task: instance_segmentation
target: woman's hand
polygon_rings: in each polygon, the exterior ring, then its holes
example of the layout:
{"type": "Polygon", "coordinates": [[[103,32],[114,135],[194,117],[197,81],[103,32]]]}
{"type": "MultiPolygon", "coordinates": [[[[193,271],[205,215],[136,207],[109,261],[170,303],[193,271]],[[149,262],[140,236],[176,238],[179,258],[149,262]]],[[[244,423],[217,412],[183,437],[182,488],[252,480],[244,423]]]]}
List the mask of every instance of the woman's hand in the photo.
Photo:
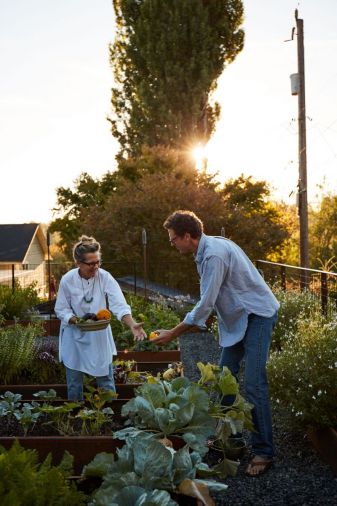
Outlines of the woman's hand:
{"type": "Polygon", "coordinates": [[[143,326],[144,322],[138,322],[140,323],[135,323],[131,328],[134,338],[136,341],[140,341],[144,340],[147,336],[142,326],[143,326]]]}
{"type": "Polygon", "coordinates": [[[69,319],[68,324],[76,324],[77,322],[77,317],[75,316],[73,316],[69,319]]]}

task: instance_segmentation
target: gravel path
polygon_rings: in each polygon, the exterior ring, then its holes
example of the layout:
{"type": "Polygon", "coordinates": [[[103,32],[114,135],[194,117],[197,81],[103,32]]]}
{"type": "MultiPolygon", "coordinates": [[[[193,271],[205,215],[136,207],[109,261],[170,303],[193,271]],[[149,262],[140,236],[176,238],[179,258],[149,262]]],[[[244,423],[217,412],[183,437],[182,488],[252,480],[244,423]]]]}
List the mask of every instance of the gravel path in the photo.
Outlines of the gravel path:
{"type": "MultiPolygon", "coordinates": [[[[228,485],[228,491],[214,495],[216,505],[265,506],[321,506],[337,506],[337,479],[333,474],[329,466],[322,463],[307,438],[303,433],[290,432],[280,413],[274,412],[274,439],[276,454],[274,466],[265,475],[255,478],[245,476],[249,455],[247,454],[242,460],[236,476],[227,478],[223,481],[228,485]]],[[[180,346],[185,375],[192,380],[198,379],[199,375],[194,363],[200,361],[204,362],[218,363],[219,353],[219,348],[213,335],[205,333],[197,333],[184,336],[180,339],[180,346]]]]}
{"type": "Polygon", "coordinates": [[[228,485],[228,489],[225,493],[214,495],[216,505],[230,505],[279,506],[284,505],[295,506],[313,506],[320,505],[328,506],[337,505],[337,480],[328,466],[321,462],[306,437],[303,433],[290,433],[278,415],[274,414],[274,439],[276,451],[275,466],[264,475],[257,478],[245,477],[245,471],[248,461],[248,454],[243,458],[236,476],[227,478],[223,481],[228,485]]]}

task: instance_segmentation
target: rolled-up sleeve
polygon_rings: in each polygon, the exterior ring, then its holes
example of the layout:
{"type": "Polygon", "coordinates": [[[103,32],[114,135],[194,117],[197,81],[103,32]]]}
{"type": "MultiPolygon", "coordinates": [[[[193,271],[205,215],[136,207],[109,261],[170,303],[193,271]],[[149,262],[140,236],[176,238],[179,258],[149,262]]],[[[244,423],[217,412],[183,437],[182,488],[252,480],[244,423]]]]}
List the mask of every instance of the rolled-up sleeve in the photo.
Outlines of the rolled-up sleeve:
{"type": "Polygon", "coordinates": [[[117,281],[110,275],[109,276],[106,283],[105,289],[108,300],[109,306],[109,310],[115,315],[117,319],[121,321],[122,317],[126,315],[131,315],[131,307],[127,303],[124,296],[122,291],[117,281]]]}
{"type": "Polygon", "coordinates": [[[216,256],[211,256],[204,261],[202,268],[202,272],[200,282],[201,290],[199,302],[195,306],[192,311],[187,314],[184,319],[184,324],[191,325],[204,329],[206,328],[206,321],[213,309],[219,294],[220,289],[227,271],[227,267],[224,262],[224,260],[216,256]]]}
{"type": "Polygon", "coordinates": [[[70,295],[65,282],[62,278],[59,288],[57,298],[55,305],[55,312],[57,316],[62,322],[64,324],[68,324],[71,317],[75,316],[70,304],[70,295]]]}

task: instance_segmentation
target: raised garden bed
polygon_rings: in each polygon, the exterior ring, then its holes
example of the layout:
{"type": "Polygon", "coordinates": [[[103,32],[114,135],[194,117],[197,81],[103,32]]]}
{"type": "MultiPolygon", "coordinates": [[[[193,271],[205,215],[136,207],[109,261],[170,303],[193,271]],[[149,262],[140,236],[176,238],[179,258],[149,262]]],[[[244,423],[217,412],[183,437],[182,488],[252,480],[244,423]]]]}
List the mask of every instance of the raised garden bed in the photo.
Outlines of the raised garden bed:
{"type": "Polygon", "coordinates": [[[116,449],[123,446],[123,441],[115,439],[111,436],[56,436],[52,437],[40,436],[27,436],[25,437],[0,437],[0,444],[7,449],[11,447],[15,440],[17,439],[22,447],[26,449],[36,449],[38,453],[40,461],[43,461],[50,452],[52,455],[52,462],[56,465],[60,463],[66,450],[74,457],[74,473],[80,475],[83,466],[87,464],[95,457],[97,453],[104,452],[115,453],[116,449]]]}
{"type": "Polygon", "coordinates": [[[117,360],[134,360],[138,363],[162,362],[167,363],[175,362],[176,361],[180,361],[181,356],[180,354],[180,350],[154,351],[134,351],[122,350],[117,352],[117,360]]]}
{"type": "MultiPolygon", "coordinates": [[[[60,327],[60,320],[59,320],[55,318],[48,319],[50,318],[43,320],[37,320],[43,322],[44,335],[47,336],[57,336],[59,335],[60,327]]],[[[19,321],[11,320],[5,320],[3,324],[5,325],[3,326],[12,326],[16,324],[20,324],[21,325],[26,326],[32,323],[32,321],[30,320],[17,320],[19,321]]]]}
{"type": "MultiPolygon", "coordinates": [[[[22,400],[29,400],[34,399],[33,394],[40,391],[44,391],[52,389],[56,391],[58,397],[62,399],[67,399],[67,384],[30,384],[24,385],[10,384],[8,385],[0,385],[0,395],[1,395],[8,391],[22,395],[22,400]]],[[[119,396],[118,400],[122,400],[126,401],[134,396],[134,389],[140,385],[138,384],[116,384],[116,390],[119,396]]]]}

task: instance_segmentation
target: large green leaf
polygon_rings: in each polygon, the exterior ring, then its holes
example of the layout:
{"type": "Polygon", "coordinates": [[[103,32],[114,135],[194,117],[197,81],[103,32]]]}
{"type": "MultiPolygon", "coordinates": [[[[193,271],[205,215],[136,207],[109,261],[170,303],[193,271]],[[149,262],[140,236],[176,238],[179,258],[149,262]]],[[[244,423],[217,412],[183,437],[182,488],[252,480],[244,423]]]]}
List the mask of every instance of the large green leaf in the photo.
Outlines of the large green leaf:
{"type": "Polygon", "coordinates": [[[195,405],[197,409],[203,411],[207,412],[209,408],[209,396],[206,391],[205,391],[197,385],[191,385],[187,387],[183,393],[183,398],[195,405]]]}
{"type": "Polygon", "coordinates": [[[171,385],[171,387],[174,392],[178,392],[182,389],[183,389],[187,388],[190,384],[191,383],[189,379],[186,377],[179,377],[172,380],[171,385]]]}
{"type": "Polygon", "coordinates": [[[196,472],[192,462],[188,446],[185,446],[176,452],[173,457],[173,466],[174,470],[173,481],[175,486],[178,486],[180,482],[186,478],[194,479],[196,472]]]}
{"type": "Polygon", "coordinates": [[[101,477],[105,475],[109,470],[114,459],[114,455],[110,453],[104,452],[97,454],[91,462],[83,467],[82,476],[87,477],[101,477]]]}
{"type": "Polygon", "coordinates": [[[135,471],[138,475],[142,475],[146,474],[156,476],[168,476],[171,474],[172,462],[172,453],[162,444],[155,439],[147,440],[136,438],[134,445],[134,467],[135,471]]]}
{"type": "Polygon", "coordinates": [[[237,382],[235,378],[227,367],[225,367],[222,373],[219,378],[219,386],[221,390],[222,395],[237,395],[239,390],[239,387],[237,382]]]}

